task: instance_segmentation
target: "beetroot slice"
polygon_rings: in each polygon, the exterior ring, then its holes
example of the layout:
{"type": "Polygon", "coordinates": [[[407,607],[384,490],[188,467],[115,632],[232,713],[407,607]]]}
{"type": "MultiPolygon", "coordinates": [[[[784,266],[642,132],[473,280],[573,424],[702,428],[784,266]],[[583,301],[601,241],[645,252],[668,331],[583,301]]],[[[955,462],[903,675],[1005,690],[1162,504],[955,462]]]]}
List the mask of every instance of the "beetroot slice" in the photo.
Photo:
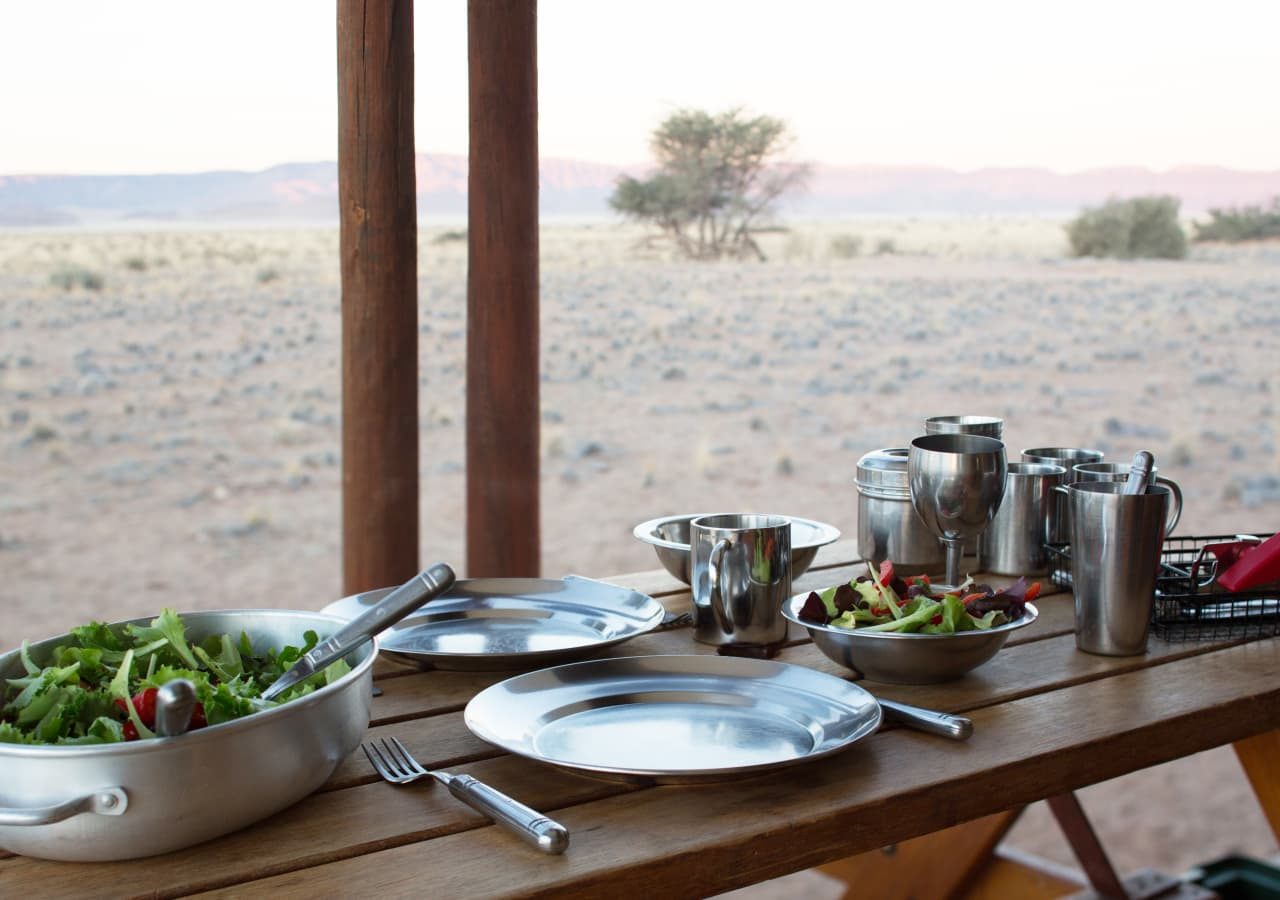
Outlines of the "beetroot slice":
{"type": "Polygon", "coordinates": [[[846,582],[838,586],[833,597],[833,603],[838,612],[847,612],[865,604],[861,599],[861,595],[846,582]]]}
{"type": "Polygon", "coordinates": [[[826,624],[828,620],[826,608],[817,592],[810,592],[799,612],[798,616],[801,620],[821,624],[826,624]]]}

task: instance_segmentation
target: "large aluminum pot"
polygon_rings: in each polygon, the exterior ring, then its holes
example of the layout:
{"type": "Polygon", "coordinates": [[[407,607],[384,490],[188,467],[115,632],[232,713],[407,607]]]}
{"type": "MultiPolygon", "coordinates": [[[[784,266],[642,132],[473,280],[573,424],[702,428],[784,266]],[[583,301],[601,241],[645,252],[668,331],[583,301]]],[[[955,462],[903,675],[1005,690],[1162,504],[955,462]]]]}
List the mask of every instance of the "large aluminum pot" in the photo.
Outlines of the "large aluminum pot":
{"type": "MultiPolygon", "coordinates": [[[[352,672],[305,697],[247,717],[172,737],[109,745],[0,745],[0,847],[15,853],[57,860],[96,861],[143,857],[178,849],[240,829],[295,803],[321,786],[345,757],[357,747],[368,725],[376,644],[372,639],[347,655],[352,672]]],[[[189,635],[196,640],[215,634],[247,632],[256,653],[287,645],[301,645],[304,631],[314,629],[322,639],[347,624],[341,619],[320,613],[279,610],[230,610],[181,614],[189,635]]],[[[0,679],[25,675],[16,650],[0,655],[0,679]]],[[[66,634],[31,645],[32,657],[40,664],[66,634]]]]}

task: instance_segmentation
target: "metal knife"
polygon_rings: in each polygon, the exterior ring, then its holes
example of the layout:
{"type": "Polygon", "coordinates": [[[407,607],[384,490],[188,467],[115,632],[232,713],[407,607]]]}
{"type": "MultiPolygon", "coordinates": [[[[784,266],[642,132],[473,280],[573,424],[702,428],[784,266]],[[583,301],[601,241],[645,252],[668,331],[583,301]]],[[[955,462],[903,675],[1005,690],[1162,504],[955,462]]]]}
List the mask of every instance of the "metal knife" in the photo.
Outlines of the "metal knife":
{"type": "Polygon", "coordinates": [[[973,727],[972,721],[966,717],[954,715],[884,699],[877,698],[882,709],[890,719],[905,727],[955,740],[966,740],[972,733],[973,727]]]}
{"type": "Polygon", "coordinates": [[[390,627],[435,597],[448,590],[455,583],[455,574],[448,565],[437,563],[415,576],[330,637],[323,641],[302,657],[263,692],[262,699],[271,700],[344,655],[371,637],[390,627]]]}

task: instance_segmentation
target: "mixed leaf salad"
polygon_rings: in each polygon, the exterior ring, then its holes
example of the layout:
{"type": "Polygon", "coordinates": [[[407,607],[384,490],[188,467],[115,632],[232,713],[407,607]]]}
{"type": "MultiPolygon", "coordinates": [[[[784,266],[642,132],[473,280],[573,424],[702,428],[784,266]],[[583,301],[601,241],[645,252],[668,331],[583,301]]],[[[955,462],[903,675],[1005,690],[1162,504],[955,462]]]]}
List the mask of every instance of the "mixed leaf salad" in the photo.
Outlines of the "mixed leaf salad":
{"type": "Polygon", "coordinates": [[[900,577],[895,575],[892,562],[887,560],[878,568],[868,563],[869,576],[862,575],[847,583],[809,594],[798,613],[799,619],[812,623],[868,632],[898,632],[928,634],[944,634],[987,629],[1014,621],[1024,614],[1026,603],[1039,595],[1039,582],[1028,584],[1024,577],[1005,589],[997,590],[985,584],[975,584],[971,577],[958,587],[942,592],[935,590],[927,576],[900,577]]]}
{"type": "Polygon", "coordinates": [[[301,647],[288,646],[261,656],[254,653],[247,633],[214,635],[196,643],[188,640],[182,619],[173,609],[165,609],[148,625],[127,624],[118,630],[97,621],[71,630],[67,642],[57,646],[43,666],[31,659],[28,642],[24,642],[19,654],[26,676],[8,679],[0,688],[0,742],[26,744],[85,744],[112,743],[154,737],[157,688],[174,679],[186,679],[195,686],[197,702],[189,728],[219,724],[288,702],[340,678],[351,668],[340,659],[270,702],[261,699],[261,693],[319,641],[317,633],[307,630],[301,647]]]}

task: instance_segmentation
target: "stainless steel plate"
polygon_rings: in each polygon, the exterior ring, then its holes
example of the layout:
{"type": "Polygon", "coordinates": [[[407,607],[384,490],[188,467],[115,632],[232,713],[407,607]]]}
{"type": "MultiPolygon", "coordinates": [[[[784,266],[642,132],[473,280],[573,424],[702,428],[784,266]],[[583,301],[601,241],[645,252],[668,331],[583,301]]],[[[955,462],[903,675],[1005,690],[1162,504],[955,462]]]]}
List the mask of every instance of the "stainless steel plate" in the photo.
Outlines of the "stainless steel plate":
{"type": "MultiPolygon", "coordinates": [[[[582,658],[656,628],[663,621],[664,609],[655,599],[630,589],[576,576],[556,580],[503,578],[458,580],[450,590],[383,633],[378,640],[382,651],[411,663],[452,670],[501,671],[535,668],[582,658]]],[[[324,612],[351,620],[392,591],[392,587],[350,596],[325,607],[324,612]]]]}
{"type": "Polygon", "coordinates": [[[613,780],[649,783],[678,783],[728,780],[814,759],[839,751],[878,729],[882,713],[874,696],[856,685],[811,669],[773,661],[708,655],[628,657],[581,662],[513,677],[481,691],[467,705],[463,719],[474,734],[504,750],[549,764],[613,780]]]}

